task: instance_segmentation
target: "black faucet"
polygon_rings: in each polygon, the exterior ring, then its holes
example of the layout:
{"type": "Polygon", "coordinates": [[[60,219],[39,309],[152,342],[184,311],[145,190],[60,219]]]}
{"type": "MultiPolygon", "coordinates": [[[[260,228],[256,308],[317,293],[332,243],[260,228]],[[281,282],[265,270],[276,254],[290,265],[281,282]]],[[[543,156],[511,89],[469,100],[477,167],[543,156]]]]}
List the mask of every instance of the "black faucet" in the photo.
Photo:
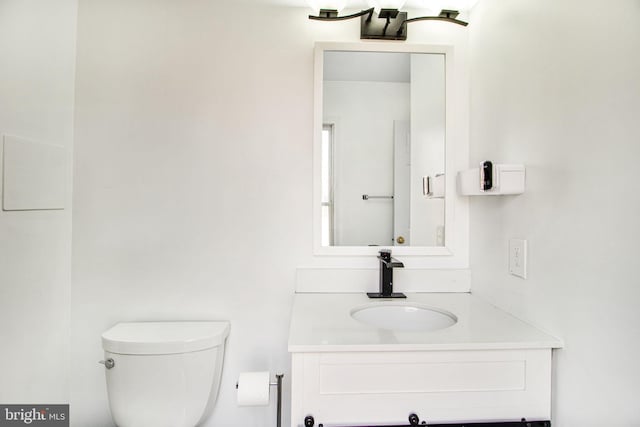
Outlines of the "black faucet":
{"type": "Polygon", "coordinates": [[[393,293],[393,268],[403,268],[405,264],[391,257],[391,250],[381,250],[377,257],[380,261],[380,266],[379,281],[380,291],[377,293],[367,293],[369,298],[407,298],[403,293],[393,293]]]}

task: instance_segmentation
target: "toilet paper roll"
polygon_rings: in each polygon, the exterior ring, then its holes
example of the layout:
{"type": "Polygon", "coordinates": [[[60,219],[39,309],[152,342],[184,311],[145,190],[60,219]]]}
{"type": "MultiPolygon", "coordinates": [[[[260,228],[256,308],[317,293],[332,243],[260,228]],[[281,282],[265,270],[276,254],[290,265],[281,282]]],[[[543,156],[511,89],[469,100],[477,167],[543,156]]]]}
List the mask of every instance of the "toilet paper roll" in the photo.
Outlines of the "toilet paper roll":
{"type": "Polygon", "coordinates": [[[239,375],[237,391],[237,400],[238,406],[264,406],[269,404],[270,382],[270,372],[244,372],[239,375]]]}

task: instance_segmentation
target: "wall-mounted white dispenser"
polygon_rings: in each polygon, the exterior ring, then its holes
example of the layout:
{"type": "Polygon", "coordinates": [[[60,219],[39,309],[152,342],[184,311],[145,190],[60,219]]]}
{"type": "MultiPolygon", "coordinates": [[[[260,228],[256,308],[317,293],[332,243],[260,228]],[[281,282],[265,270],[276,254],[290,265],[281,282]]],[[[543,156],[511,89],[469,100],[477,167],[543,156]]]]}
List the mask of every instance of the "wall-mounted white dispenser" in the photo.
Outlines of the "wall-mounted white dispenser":
{"type": "Polygon", "coordinates": [[[525,169],[524,165],[514,164],[493,164],[489,161],[481,163],[480,167],[459,172],[457,176],[457,181],[458,191],[460,195],[468,196],[487,195],[515,195],[524,193],[525,189],[525,169]]]}

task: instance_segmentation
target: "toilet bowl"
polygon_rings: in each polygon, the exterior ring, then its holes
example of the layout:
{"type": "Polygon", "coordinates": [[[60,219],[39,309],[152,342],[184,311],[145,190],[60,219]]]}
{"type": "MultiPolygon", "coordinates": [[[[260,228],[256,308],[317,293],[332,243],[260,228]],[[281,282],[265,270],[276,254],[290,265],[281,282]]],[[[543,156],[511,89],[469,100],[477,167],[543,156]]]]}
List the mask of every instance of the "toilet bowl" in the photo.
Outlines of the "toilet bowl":
{"type": "Polygon", "coordinates": [[[106,380],[110,410],[117,427],[194,427],[199,425],[209,416],[217,398],[223,363],[225,341],[230,329],[229,321],[199,321],[195,322],[145,322],[119,323],[102,334],[106,380]]]}

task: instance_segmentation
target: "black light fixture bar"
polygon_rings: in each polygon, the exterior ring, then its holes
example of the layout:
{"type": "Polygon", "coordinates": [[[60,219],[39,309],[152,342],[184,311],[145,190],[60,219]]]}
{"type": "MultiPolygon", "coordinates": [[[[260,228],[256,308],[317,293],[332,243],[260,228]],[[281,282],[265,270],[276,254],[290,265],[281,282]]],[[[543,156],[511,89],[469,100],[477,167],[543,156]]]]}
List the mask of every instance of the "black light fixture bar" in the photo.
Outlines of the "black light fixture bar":
{"type": "Polygon", "coordinates": [[[338,16],[338,11],[334,9],[320,9],[318,16],[313,15],[309,15],[308,18],[313,20],[330,21],[336,21],[352,19],[366,15],[369,15],[368,19],[372,19],[370,18],[374,11],[374,8],[370,8],[350,15],[338,16]]]}
{"type": "Polygon", "coordinates": [[[438,16],[426,16],[407,19],[407,12],[402,12],[397,9],[382,9],[377,14],[372,7],[353,14],[340,16],[337,10],[331,9],[321,9],[318,16],[312,15],[308,15],[309,19],[324,21],[337,21],[353,19],[359,17],[361,18],[361,39],[404,40],[406,40],[407,36],[406,24],[419,21],[442,21],[464,26],[468,26],[467,22],[456,19],[460,12],[453,10],[442,10],[438,16]]]}
{"type": "Polygon", "coordinates": [[[406,40],[406,31],[402,31],[403,23],[407,21],[407,12],[401,12],[396,9],[381,9],[379,13],[373,12],[372,17],[368,19],[363,16],[361,19],[361,39],[403,40],[406,40]]]}
{"type": "Polygon", "coordinates": [[[468,23],[464,21],[456,19],[460,12],[453,10],[442,10],[438,16],[427,16],[419,17],[408,19],[402,22],[398,30],[398,35],[402,35],[406,31],[405,28],[406,24],[413,22],[430,20],[437,21],[442,21],[451,23],[467,27],[468,23]]]}
{"type": "Polygon", "coordinates": [[[436,20],[448,22],[456,24],[467,27],[468,23],[464,21],[456,19],[459,14],[459,11],[449,10],[442,10],[439,16],[429,16],[419,17],[408,19],[403,23],[408,23],[427,20],[436,20]]]}

